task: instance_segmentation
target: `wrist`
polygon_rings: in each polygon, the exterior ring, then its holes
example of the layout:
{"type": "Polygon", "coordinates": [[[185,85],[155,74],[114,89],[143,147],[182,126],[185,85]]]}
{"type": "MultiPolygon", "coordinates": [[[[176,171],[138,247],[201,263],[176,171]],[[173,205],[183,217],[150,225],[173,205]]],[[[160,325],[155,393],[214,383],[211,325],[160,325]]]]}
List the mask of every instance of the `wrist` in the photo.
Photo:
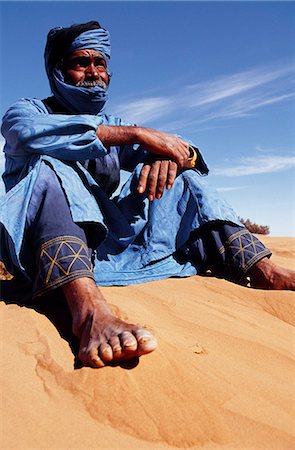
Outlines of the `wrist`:
{"type": "Polygon", "coordinates": [[[96,131],[96,135],[100,141],[105,145],[108,137],[108,126],[103,125],[99,125],[96,131]]]}
{"type": "Polygon", "coordinates": [[[149,134],[150,130],[149,128],[138,126],[140,127],[135,126],[137,127],[132,127],[134,128],[133,133],[134,133],[135,143],[142,145],[147,145],[148,141],[147,136],[148,138],[148,132],[149,134]]]}

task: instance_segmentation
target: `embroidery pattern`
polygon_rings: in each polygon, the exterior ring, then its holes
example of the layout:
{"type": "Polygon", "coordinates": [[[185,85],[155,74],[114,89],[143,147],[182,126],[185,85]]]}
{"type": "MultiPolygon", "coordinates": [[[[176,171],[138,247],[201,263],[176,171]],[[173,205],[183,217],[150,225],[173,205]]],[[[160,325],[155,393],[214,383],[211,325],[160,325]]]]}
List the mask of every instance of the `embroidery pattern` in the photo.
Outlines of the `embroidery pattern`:
{"type": "Polygon", "coordinates": [[[257,262],[265,256],[269,256],[271,253],[255,236],[245,229],[239,231],[228,238],[225,243],[224,246],[219,249],[220,253],[225,253],[225,262],[227,270],[227,276],[232,280],[240,281],[245,275],[248,270],[257,262]]]}
{"type": "Polygon", "coordinates": [[[71,280],[84,276],[94,278],[92,271],[93,268],[90,255],[90,251],[85,243],[80,239],[74,236],[59,236],[43,243],[40,248],[38,260],[38,267],[39,269],[37,279],[37,295],[39,295],[45,291],[55,288],[71,280]]]}

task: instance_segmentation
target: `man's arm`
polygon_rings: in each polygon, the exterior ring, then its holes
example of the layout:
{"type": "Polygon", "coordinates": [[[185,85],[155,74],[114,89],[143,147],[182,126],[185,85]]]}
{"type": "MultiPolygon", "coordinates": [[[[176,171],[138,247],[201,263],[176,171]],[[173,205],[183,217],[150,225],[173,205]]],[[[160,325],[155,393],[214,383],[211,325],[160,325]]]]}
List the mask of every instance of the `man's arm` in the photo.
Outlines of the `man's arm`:
{"type": "Polygon", "coordinates": [[[138,144],[142,145],[147,150],[152,153],[168,158],[176,162],[177,166],[182,169],[189,156],[189,144],[182,139],[176,136],[149,128],[133,126],[120,126],[100,125],[97,130],[96,134],[105,147],[116,145],[120,146],[138,144]]]}
{"type": "Polygon", "coordinates": [[[33,99],[21,99],[9,108],[4,117],[1,131],[7,143],[6,150],[10,156],[29,156],[29,154],[44,154],[58,159],[75,161],[98,158],[106,155],[108,151],[103,145],[96,134],[97,129],[103,122],[102,116],[84,115],[75,115],[49,114],[41,101],[33,99]]]}
{"type": "Polygon", "coordinates": [[[16,156],[23,156],[27,153],[34,153],[45,154],[59,159],[72,160],[78,160],[93,159],[107,154],[107,148],[112,145],[122,146],[126,145],[139,144],[152,153],[170,158],[175,161],[181,169],[189,154],[187,143],[178,137],[149,128],[131,126],[109,125],[104,125],[102,116],[47,114],[41,101],[23,99],[12,106],[3,117],[2,133],[8,143],[12,153],[16,156]]]}
{"type": "MultiPolygon", "coordinates": [[[[121,146],[121,156],[124,152],[124,147],[129,147],[127,153],[134,144],[139,144],[143,158],[141,162],[144,162],[139,179],[138,188],[139,193],[147,192],[148,197],[151,201],[155,198],[159,199],[162,197],[165,187],[169,190],[172,186],[177,175],[178,169],[187,169],[196,168],[200,174],[208,174],[208,168],[199,150],[189,141],[184,140],[182,137],[160,132],[154,129],[123,124],[118,126],[100,125],[96,133],[103,144],[107,147],[113,145],[121,146]],[[147,154],[143,156],[142,150],[148,150],[147,154]]],[[[130,153],[127,157],[127,161],[130,169],[130,153]]],[[[139,163],[138,154],[135,158],[135,165],[139,163]]]]}

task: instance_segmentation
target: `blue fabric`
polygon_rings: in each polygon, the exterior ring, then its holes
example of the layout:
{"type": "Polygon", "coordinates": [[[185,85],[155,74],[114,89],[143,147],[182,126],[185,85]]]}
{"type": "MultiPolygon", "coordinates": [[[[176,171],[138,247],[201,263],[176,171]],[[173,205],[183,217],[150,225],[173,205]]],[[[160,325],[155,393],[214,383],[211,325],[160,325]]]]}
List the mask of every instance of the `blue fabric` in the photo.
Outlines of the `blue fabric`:
{"type": "Polygon", "coordinates": [[[8,191],[34,167],[35,161],[41,155],[45,154],[49,156],[63,160],[83,161],[89,159],[94,159],[107,154],[108,152],[96,135],[97,127],[101,124],[117,125],[120,123],[115,117],[102,115],[97,116],[89,115],[73,115],[49,114],[42,101],[35,99],[21,99],[9,108],[3,119],[2,133],[6,141],[4,148],[6,159],[5,171],[3,177],[6,188],[8,191]]]}
{"type": "Polygon", "coordinates": [[[194,275],[204,271],[203,260],[195,261],[190,260],[180,261],[177,257],[176,253],[188,240],[192,232],[205,224],[215,220],[233,222],[239,224],[239,219],[232,209],[204,179],[194,170],[190,170],[183,172],[177,177],[171,190],[165,190],[163,197],[150,203],[147,198],[137,194],[136,190],[141,167],[138,166],[122,189],[121,193],[116,201],[116,205],[133,230],[128,239],[117,241],[116,234],[110,230],[104,242],[98,247],[94,269],[95,278],[98,285],[124,285],[133,284],[175,276],[180,277],[194,275]]]}
{"type": "MultiPolygon", "coordinates": [[[[31,290],[34,296],[44,293],[74,279],[84,276],[94,279],[91,260],[91,251],[88,247],[85,233],[83,229],[73,222],[68,204],[59,181],[55,173],[48,164],[42,164],[28,205],[26,226],[21,253],[21,260],[27,275],[31,281],[31,290]]],[[[102,241],[105,235],[103,229],[99,236],[97,232],[96,246],[102,241]]]]}
{"type": "Polygon", "coordinates": [[[55,68],[53,72],[50,74],[49,79],[50,85],[52,92],[60,104],[64,106],[69,111],[79,114],[97,114],[103,111],[103,109],[108,98],[107,90],[97,86],[90,89],[82,87],[73,86],[65,83],[63,75],[59,69],[55,68]]]}
{"type": "MultiPolygon", "coordinates": [[[[107,90],[97,86],[91,89],[73,86],[65,83],[63,75],[61,71],[58,67],[49,67],[49,59],[48,55],[51,50],[48,46],[45,56],[45,60],[46,70],[52,92],[60,104],[66,108],[66,110],[72,113],[83,114],[97,114],[103,111],[103,109],[108,98],[107,90]]],[[[99,51],[108,58],[110,57],[110,48],[109,33],[103,29],[97,29],[84,32],[75,39],[68,50],[69,53],[75,50],[89,48],[99,51]]]]}
{"type": "Polygon", "coordinates": [[[82,33],[75,38],[67,52],[70,53],[77,50],[88,49],[92,49],[101,53],[106,59],[110,59],[111,51],[110,40],[110,36],[108,31],[102,28],[99,29],[89,30],[82,33]]]}
{"type": "Polygon", "coordinates": [[[188,276],[198,272],[197,266],[189,262],[181,264],[174,257],[174,252],[185,243],[192,231],[210,221],[221,220],[240,224],[239,219],[232,209],[206,182],[195,170],[188,170],[178,176],[172,189],[165,192],[162,199],[149,202],[145,196],[137,194],[136,189],[140,168],[138,164],[116,200],[111,200],[104,187],[105,180],[116,172],[118,179],[121,167],[132,169],[132,161],[138,163],[145,151],[137,146],[112,147],[110,151],[104,148],[94,132],[99,124],[123,125],[120,119],[102,114],[97,116],[49,114],[43,103],[38,100],[23,99],[11,107],[4,117],[2,131],[6,141],[4,149],[7,160],[4,179],[8,193],[0,199],[0,222],[8,237],[5,241],[10,243],[10,251],[1,243],[1,259],[10,258],[7,267],[14,266],[23,271],[20,257],[30,198],[38,185],[38,178],[42,172],[44,164],[49,165],[56,174],[67,199],[73,221],[79,224],[90,224],[106,231],[106,240],[98,247],[94,272],[97,283],[101,285],[127,284],[141,282],[174,276],[188,276]],[[95,161],[94,179],[85,168],[91,161],[95,161]]]}
{"type": "Polygon", "coordinates": [[[247,276],[250,269],[260,260],[265,257],[270,257],[271,253],[268,248],[243,226],[233,225],[226,222],[221,222],[211,222],[193,232],[184,246],[179,249],[178,256],[181,261],[186,261],[188,260],[198,262],[203,261],[205,269],[209,270],[215,275],[243,285],[248,284],[247,276]]]}

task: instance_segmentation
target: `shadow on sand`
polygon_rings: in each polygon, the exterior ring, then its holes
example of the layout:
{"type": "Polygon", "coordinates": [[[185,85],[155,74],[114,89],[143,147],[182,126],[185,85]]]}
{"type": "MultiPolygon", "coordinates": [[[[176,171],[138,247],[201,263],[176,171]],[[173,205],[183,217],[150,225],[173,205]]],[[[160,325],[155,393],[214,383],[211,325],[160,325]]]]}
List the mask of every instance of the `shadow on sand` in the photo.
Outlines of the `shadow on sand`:
{"type": "MultiPolygon", "coordinates": [[[[67,341],[74,356],[74,369],[78,369],[82,367],[82,365],[78,359],[79,344],[78,340],[72,331],[72,320],[71,313],[63,293],[61,289],[56,289],[51,293],[34,300],[28,297],[24,299],[19,299],[19,289],[15,290],[16,283],[13,278],[9,280],[0,280],[0,301],[1,301],[8,305],[13,304],[31,309],[32,309],[48,318],[56,328],[61,338],[67,341]]],[[[137,366],[139,362],[139,358],[134,358],[124,362],[107,364],[114,367],[120,366],[125,369],[131,369],[137,366]]]]}

